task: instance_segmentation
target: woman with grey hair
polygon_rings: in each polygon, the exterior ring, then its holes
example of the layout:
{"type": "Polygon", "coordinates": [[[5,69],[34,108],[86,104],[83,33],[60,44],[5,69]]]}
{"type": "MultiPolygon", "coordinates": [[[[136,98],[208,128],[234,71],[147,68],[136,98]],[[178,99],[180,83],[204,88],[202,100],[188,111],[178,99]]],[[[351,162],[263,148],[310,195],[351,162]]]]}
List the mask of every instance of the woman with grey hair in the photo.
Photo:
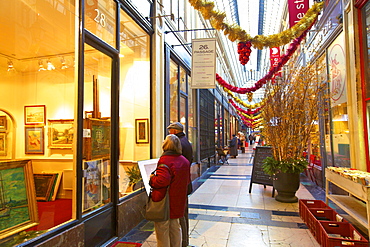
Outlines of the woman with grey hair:
{"type": "Polygon", "coordinates": [[[185,157],[181,155],[182,149],[180,140],[174,133],[166,136],[162,146],[163,152],[158,162],[156,172],[150,176],[149,184],[152,186],[152,201],[159,201],[163,199],[169,186],[170,218],[168,221],[154,222],[154,223],[158,247],[180,247],[182,240],[181,227],[178,219],[184,216],[187,196],[187,187],[190,181],[190,166],[189,162],[185,157]]]}

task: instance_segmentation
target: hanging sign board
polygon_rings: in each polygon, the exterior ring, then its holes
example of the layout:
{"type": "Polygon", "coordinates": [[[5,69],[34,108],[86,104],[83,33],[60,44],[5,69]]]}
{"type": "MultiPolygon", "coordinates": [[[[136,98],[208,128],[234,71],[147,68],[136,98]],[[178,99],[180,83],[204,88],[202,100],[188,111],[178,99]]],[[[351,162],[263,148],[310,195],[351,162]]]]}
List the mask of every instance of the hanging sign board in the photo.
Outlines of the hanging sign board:
{"type": "Polygon", "coordinates": [[[288,0],[289,20],[290,27],[294,26],[294,25],[302,19],[309,8],[309,0],[288,0]]]}
{"type": "Polygon", "coordinates": [[[191,89],[199,89],[214,88],[216,87],[215,83],[216,77],[215,79],[216,69],[216,39],[212,38],[213,39],[192,39],[192,58],[191,89]]]}
{"type": "MultiPolygon", "coordinates": [[[[261,184],[265,186],[267,185],[272,186],[273,186],[273,184],[272,177],[264,172],[262,167],[263,163],[263,160],[268,157],[272,157],[272,151],[271,147],[261,146],[256,146],[256,148],[253,161],[253,165],[250,184],[249,191],[249,193],[251,193],[252,187],[252,183],[261,184]]],[[[274,196],[274,190],[273,188],[273,192],[272,196],[274,196]]]]}
{"type": "MultiPolygon", "coordinates": [[[[277,67],[280,61],[281,56],[280,53],[280,47],[274,47],[270,49],[270,67],[277,67]]],[[[282,76],[282,72],[280,71],[276,73],[275,72],[275,76],[279,76],[280,77],[282,76]]]]}

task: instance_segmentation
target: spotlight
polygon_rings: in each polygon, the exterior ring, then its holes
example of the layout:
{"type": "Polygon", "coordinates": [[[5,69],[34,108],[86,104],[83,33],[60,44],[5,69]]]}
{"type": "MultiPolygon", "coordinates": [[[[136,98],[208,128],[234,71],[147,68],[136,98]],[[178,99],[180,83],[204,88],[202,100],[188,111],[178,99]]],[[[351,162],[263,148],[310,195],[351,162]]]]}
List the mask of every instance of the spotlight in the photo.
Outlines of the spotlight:
{"type": "Polygon", "coordinates": [[[53,65],[49,59],[47,61],[47,70],[55,70],[55,66],[53,65]]]}
{"type": "Polygon", "coordinates": [[[61,58],[61,61],[62,65],[61,69],[67,69],[68,67],[66,64],[66,62],[64,58],[65,57],[61,58]]]}
{"type": "Polygon", "coordinates": [[[8,67],[7,71],[10,72],[15,71],[15,69],[13,65],[12,61],[9,60],[8,63],[8,67]]]}
{"type": "Polygon", "coordinates": [[[47,69],[44,68],[42,60],[39,60],[39,67],[38,71],[44,71],[47,69]]]}

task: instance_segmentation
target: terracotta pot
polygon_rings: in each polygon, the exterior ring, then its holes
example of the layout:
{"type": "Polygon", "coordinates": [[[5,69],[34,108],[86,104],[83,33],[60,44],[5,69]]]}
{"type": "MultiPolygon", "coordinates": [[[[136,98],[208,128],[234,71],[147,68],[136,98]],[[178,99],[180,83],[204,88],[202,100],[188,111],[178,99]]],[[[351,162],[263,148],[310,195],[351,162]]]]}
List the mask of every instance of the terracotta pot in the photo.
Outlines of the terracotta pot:
{"type": "Polygon", "coordinates": [[[278,202],[291,203],[298,202],[298,198],[294,195],[299,188],[300,184],[300,174],[294,173],[278,173],[274,175],[273,181],[273,185],[274,187],[278,193],[279,194],[275,196],[275,200],[280,201],[278,202]]]}

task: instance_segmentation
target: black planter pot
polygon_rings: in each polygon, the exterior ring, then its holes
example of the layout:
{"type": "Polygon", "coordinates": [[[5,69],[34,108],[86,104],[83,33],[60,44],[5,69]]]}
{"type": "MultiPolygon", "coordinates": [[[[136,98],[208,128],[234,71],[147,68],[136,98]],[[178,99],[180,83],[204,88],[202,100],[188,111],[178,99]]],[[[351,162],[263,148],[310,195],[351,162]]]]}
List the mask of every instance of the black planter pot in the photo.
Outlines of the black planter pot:
{"type": "Polygon", "coordinates": [[[275,196],[275,200],[280,201],[278,202],[291,203],[298,202],[298,198],[294,195],[299,188],[300,184],[300,174],[294,173],[278,173],[274,175],[273,182],[273,186],[279,194],[275,196]]]}

